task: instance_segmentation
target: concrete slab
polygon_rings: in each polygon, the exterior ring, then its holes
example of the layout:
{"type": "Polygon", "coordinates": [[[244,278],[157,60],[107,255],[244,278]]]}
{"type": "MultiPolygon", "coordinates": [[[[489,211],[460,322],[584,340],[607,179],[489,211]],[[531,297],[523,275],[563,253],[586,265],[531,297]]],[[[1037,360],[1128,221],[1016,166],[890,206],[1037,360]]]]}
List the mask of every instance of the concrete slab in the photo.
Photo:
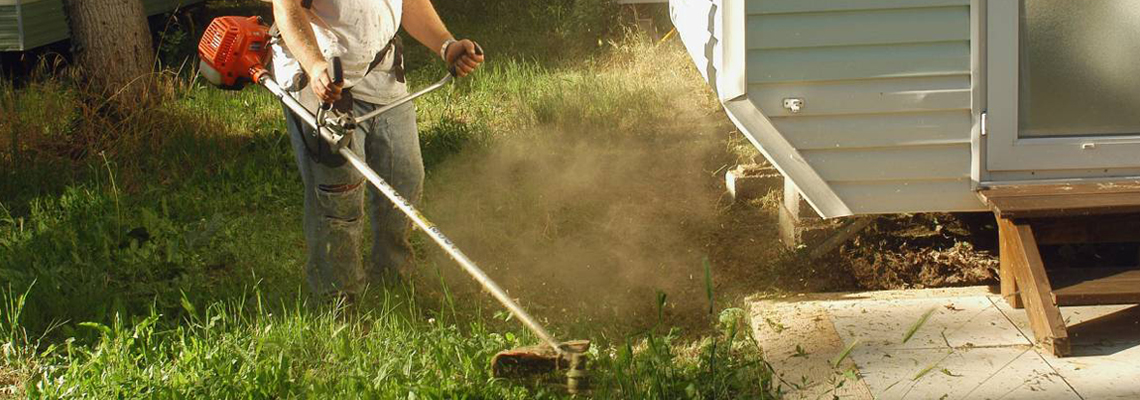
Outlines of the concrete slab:
{"type": "Polygon", "coordinates": [[[836,396],[842,399],[872,399],[871,393],[859,379],[849,382],[849,375],[845,376],[843,372],[857,370],[852,359],[842,359],[837,365],[832,362],[844,349],[844,345],[827,316],[826,311],[816,303],[773,302],[761,307],[754,307],[753,319],[758,339],[768,361],[781,366],[776,373],[787,399],[830,399],[836,396]]]}
{"type": "Polygon", "coordinates": [[[769,360],[783,379],[790,398],[839,398],[933,399],[1140,399],[1140,333],[1140,306],[1062,307],[1062,312],[1069,324],[1076,356],[1060,359],[1044,355],[1034,346],[1024,311],[1012,309],[986,287],[972,288],[803,295],[789,298],[759,299],[752,302],[754,328],[769,360]],[[836,367],[831,362],[854,342],[851,352],[836,367]],[[909,329],[918,326],[910,340],[902,341],[909,329]]]}
{"type": "Polygon", "coordinates": [[[875,347],[852,353],[867,384],[878,399],[1008,399],[1077,400],[1081,399],[1050,366],[1030,346],[1010,347],[907,350],[884,351],[875,347]]]}
{"type": "Polygon", "coordinates": [[[1005,321],[1000,310],[985,296],[964,297],[936,299],[930,298],[851,301],[825,303],[840,334],[883,349],[922,349],[964,347],[968,346],[1031,345],[1018,329],[1005,321]],[[908,341],[903,342],[906,333],[928,313],[927,319],[908,341]]]}
{"type": "MultiPolygon", "coordinates": [[[[1132,305],[1061,307],[1062,315],[1066,320],[1073,345],[1073,356],[1064,358],[1050,358],[1046,359],[1073,387],[1076,391],[1087,399],[1140,399],[1140,306],[1132,305]]],[[[1026,315],[1022,310],[1013,309],[1000,300],[994,302],[1020,330],[1031,336],[1026,315]]]]}

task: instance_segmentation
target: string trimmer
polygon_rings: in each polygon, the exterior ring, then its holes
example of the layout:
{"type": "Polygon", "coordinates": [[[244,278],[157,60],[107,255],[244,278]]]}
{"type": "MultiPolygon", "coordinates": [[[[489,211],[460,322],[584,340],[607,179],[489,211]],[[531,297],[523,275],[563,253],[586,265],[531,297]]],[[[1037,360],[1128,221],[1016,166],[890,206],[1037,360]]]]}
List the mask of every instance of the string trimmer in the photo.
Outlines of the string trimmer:
{"type": "MultiPolygon", "coordinates": [[[[312,127],[333,152],[341,156],[358,171],[497,300],[516,318],[542,341],[543,345],[502,351],[493,357],[491,366],[494,376],[505,377],[567,369],[567,386],[572,393],[583,389],[586,382],[585,367],[589,341],[559,342],[530,315],[432,223],[349,148],[356,126],[361,123],[447,85],[456,77],[456,68],[450,65],[448,74],[438,81],[393,102],[361,116],[353,116],[350,112],[336,111],[325,105],[314,115],[274,81],[265,66],[268,59],[269,29],[259,17],[241,17],[229,16],[215,18],[206,30],[199,44],[200,72],[211,84],[226,89],[240,89],[249,83],[255,83],[269,90],[306,123],[312,127]]],[[[333,81],[339,83],[344,81],[338,57],[333,59],[333,81]]]]}

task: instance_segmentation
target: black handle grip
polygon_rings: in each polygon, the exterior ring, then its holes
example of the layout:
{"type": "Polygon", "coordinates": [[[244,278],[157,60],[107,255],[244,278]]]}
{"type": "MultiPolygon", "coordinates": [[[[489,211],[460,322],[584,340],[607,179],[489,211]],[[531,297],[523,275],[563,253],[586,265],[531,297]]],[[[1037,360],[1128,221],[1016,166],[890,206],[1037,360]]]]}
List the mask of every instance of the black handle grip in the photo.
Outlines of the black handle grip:
{"type": "Polygon", "coordinates": [[[342,63],[340,57],[334,57],[332,60],[332,74],[331,78],[333,84],[343,84],[344,80],[342,63]]]}
{"type": "MultiPolygon", "coordinates": [[[[462,57],[458,57],[452,64],[448,66],[448,72],[454,77],[458,77],[458,72],[456,64],[459,62],[462,57]]],[[[484,51],[481,46],[477,43],[475,43],[475,55],[484,55],[484,51]]]]}
{"type": "MultiPolygon", "coordinates": [[[[335,85],[340,85],[344,82],[342,61],[340,57],[334,57],[332,60],[332,69],[331,73],[326,71],[326,73],[330,73],[331,83],[335,85]]],[[[332,109],[332,103],[321,103],[321,109],[326,110],[332,109]]]]}

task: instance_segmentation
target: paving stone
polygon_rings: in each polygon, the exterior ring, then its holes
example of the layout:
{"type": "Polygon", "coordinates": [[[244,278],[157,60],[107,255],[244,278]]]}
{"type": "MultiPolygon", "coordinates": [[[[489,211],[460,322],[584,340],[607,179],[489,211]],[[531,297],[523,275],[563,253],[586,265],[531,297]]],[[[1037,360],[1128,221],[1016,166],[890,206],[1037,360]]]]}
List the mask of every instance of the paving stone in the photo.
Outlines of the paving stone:
{"type": "Polygon", "coordinates": [[[1010,347],[905,350],[865,347],[852,352],[852,356],[876,399],[991,399],[1080,400],[1079,396],[1068,386],[1062,377],[1029,346],[1014,346],[1010,347]]]}
{"type": "Polygon", "coordinates": [[[826,304],[838,331],[845,340],[859,340],[866,344],[887,349],[920,349],[962,347],[980,347],[1031,344],[1002,314],[986,296],[972,296],[957,298],[935,298],[868,300],[853,302],[830,302],[826,304]],[[929,311],[930,315],[906,343],[901,342],[905,335],[929,311]]]}
{"type": "Polygon", "coordinates": [[[1074,356],[1063,358],[1044,355],[1031,343],[1032,336],[1024,310],[1011,309],[1001,298],[981,288],[814,294],[789,299],[760,301],[766,309],[753,315],[757,335],[776,371],[785,377],[810,376],[815,385],[788,398],[831,398],[832,393],[844,398],[909,399],[1140,399],[1140,305],[1061,307],[1073,341],[1074,356]],[[902,343],[903,335],[929,310],[931,315],[907,343],[902,343]],[[847,345],[859,341],[837,369],[829,364],[847,345]],[[844,373],[854,366],[859,372],[856,382],[844,380],[844,373]],[[773,328],[770,321],[777,321],[781,328],[773,328]]]}

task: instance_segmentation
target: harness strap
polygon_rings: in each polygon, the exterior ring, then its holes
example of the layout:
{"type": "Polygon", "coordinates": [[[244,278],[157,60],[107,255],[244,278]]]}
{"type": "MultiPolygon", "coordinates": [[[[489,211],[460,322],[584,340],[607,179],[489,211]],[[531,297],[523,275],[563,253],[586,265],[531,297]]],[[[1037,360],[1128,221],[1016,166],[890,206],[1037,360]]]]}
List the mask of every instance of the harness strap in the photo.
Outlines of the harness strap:
{"type": "MultiPolygon", "coordinates": [[[[374,57],[364,74],[365,77],[383,62],[389,53],[393,53],[394,59],[392,72],[397,81],[401,83],[406,83],[406,76],[403,61],[403,41],[397,33],[374,57]]],[[[269,27],[268,35],[273,38],[281,39],[281,34],[276,22],[269,27]]],[[[307,81],[307,75],[302,72],[302,87],[307,81]]],[[[312,0],[306,0],[311,4],[312,0]]]]}
{"type": "Polygon", "coordinates": [[[369,65],[364,75],[366,75],[372,71],[384,61],[390,51],[394,56],[392,72],[398,82],[405,83],[405,73],[402,56],[403,50],[402,38],[397,34],[388,42],[384,48],[377,53],[373,60],[369,65]]]}

